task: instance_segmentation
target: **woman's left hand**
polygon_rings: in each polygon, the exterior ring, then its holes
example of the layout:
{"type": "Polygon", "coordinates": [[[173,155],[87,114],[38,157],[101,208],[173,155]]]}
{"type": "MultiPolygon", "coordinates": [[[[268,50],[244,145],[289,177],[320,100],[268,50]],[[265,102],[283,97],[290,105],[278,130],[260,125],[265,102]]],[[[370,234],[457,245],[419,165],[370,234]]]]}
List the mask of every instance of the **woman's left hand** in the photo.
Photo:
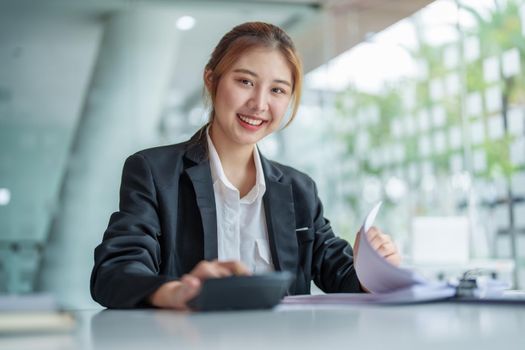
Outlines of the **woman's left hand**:
{"type": "MultiPolygon", "coordinates": [[[[401,263],[401,256],[396,246],[389,235],[383,233],[376,227],[371,227],[366,234],[367,238],[374,250],[378,252],[383,258],[390,263],[395,266],[399,266],[401,263]]],[[[359,247],[360,231],[356,237],[354,248],[354,259],[357,259],[357,255],[359,254],[359,247]]]]}

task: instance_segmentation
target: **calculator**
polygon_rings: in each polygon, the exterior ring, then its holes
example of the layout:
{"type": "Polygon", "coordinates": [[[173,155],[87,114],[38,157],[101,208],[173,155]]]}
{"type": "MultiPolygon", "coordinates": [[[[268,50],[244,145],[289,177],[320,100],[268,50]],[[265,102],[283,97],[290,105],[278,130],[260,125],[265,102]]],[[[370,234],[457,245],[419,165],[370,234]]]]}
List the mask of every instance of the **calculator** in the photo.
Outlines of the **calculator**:
{"type": "Polygon", "coordinates": [[[294,275],[286,271],[281,271],[249,276],[234,276],[219,278],[212,278],[204,280],[200,294],[188,302],[188,306],[193,310],[198,311],[211,311],[265,309],[271,308],[278,304],[287,293],[288,289],[294,280],[294,275]]]}

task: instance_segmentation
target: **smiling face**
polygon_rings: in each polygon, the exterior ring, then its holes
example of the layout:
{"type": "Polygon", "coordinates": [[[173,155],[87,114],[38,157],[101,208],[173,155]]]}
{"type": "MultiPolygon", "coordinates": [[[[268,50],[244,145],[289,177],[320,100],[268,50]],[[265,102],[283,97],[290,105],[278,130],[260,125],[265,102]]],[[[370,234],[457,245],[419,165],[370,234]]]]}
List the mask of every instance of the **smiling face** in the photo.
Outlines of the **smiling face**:
{"type": "MultiPolygon", "coordinates": [[[[220,78],[213,103],[214,111],[211,129],[211,134],[214,144],[219,144],[232,146],[252,146],[261,139],[278,129],[291,99],[293,87],[292,73],[288,63],[280,51],[269,48],[258,48],[246,51],[220,78]]],[[[211,72],[207,71],[205,77],[206,84],[210,90],[211,72]]]]}

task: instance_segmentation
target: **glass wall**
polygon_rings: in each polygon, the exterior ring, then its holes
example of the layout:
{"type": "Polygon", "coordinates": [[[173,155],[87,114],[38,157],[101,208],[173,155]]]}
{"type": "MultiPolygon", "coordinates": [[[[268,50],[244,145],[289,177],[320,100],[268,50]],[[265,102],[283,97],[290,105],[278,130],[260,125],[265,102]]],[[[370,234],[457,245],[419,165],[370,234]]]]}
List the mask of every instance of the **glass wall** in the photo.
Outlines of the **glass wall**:
{"type": "Polygon", "coordinates": [[[378,222],[385,232],[392,234],[405,256],[405,263],[415,265],[428,274],[447,277],[469,268],[484,268],[509,281],[524,282],[525,230],[525,148],[524,125],[525,101],[525,0],[491,1],[464,1],[438,0],[415,14],[376,34],[308,74],[305,100],[296,124],[284,132],[288,141],[284,158],[314,176],[319,185],[327,215],[340,235],[352,240],[366,212],[377,200],[385,202],[378,222]]]}

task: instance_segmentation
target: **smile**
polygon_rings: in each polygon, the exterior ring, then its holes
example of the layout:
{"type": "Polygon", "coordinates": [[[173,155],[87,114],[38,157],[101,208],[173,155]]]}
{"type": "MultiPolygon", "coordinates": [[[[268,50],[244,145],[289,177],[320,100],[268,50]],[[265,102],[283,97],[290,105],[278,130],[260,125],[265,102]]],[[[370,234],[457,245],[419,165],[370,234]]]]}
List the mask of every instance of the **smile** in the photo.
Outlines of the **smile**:
{"type": "Polygon", "coordinates": [[[255,126],[260,126],[262,123],[263,125],[264,120],[252,118],[244,115],[238,114],[237,113],[237,117],[244,122],[250,125],[255,126]]]}

